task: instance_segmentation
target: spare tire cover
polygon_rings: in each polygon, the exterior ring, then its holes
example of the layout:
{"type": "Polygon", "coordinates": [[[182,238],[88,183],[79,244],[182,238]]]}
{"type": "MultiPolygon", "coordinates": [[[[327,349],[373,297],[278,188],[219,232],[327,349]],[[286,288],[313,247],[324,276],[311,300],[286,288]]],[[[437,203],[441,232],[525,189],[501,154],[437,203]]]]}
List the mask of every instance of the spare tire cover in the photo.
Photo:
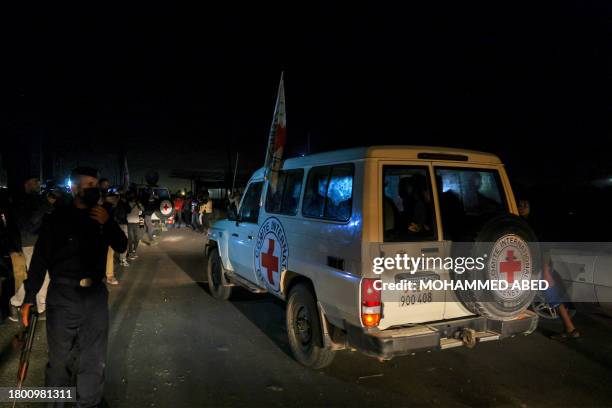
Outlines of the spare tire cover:
{"type": "Polygon", "coordinates": [[[173,208],[172,203],[168,200],[162,200],[160,203],[160,212],[163,217],[167,217],[171,216],[173,212],[173,208]]]}
{"type": "Polygon", "coordinates": [[[535,233],[523,219],[511,214],[504,214],[491,219],[481,228],[473,243],[467,244],[458,244],[459,248],[453,251],[453,256],[459,256],[484,257],[485,268],[468,270],[462,273],[457,273],[453,271],[452,275],[455,280],[466,281],[507,281],[509,286],[507,290],[477,289],[456,290],[457,296],[467,309],[474,313],[498,320],[510,320],[521,314],[532,302],[537,291],[512,288],[512,283],[516,281],[531,280],[539,280],[541,275],[541,256],[535,233]]]}

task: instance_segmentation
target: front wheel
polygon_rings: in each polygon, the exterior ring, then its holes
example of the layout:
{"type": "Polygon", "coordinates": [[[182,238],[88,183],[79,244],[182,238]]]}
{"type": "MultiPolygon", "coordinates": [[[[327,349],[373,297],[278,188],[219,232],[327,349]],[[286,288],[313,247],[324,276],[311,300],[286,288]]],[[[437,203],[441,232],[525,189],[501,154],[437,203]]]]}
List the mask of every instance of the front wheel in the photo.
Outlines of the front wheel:
{"type": "Polygon", "coordinates": [[[320,369],[330,365],[334,357],[334,351],[323,346],[321,324],[315,299],[312,291],[308,285],[302,283],[295,286],[290,292],[286,312],[286,322],[290,348],[296,360],[304,366],[314,369],[320,369]]]}
{"type": "Polygon", "coordinates": [[[208,269],[207,273],[209,289],[213,297],[219,300],[228,300],[231,294],[232,287],[227,285],[227,279],[225,275],[222,263],[217,249],[213,249],[208,256],[208,269]]]}

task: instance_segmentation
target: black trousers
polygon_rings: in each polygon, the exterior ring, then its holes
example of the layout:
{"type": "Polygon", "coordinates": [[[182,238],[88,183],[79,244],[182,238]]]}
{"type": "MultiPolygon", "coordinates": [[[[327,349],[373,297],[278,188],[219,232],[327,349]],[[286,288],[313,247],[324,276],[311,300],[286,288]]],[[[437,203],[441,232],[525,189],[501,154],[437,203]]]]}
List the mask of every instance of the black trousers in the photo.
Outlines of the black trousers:
{"type": "Polygon", "coordinates": [[[109,326],[108,293],[106,286],[101,284],[88,288],[82,288],[51,282],[48,290],[46,310],[47,317],[46,322],[48,346],[48,363],[46,369],[46,387],[72,386],[74,373],[76,375],[77,401],[78,407],[94,407],[100,404],[103,394],[109,326]]]}

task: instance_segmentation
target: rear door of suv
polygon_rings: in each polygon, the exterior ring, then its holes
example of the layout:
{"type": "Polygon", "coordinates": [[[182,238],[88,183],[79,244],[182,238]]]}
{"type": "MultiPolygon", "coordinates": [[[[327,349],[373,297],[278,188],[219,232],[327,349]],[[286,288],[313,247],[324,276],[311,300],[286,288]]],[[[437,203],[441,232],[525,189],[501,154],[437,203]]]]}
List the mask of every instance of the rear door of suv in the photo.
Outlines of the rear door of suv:
{"type": "MultiPolygon", "coordinates": [[[[473,240],[481,227],[490,219],[499,214],[509,212],[509,203],[511,199],[508,181],[500,166],[470,163],[432,162],[439,205],[441,233],[445,247],[450,248],[454,245],[464,245],[473,240]]],[[[450,319],[466,316],[471,314],[458,299],[455,293],[449,289],[446,293],[446,303],[444,319],[450,319]]]]}
{"type": "MultiPolygon", "coordinates": [[[[444,257],[447,251],[444,242],[439,239],[439,234],[435,203],[435,192],[433,187],[430,163],[421,161],[380,161],[378,166],[379,178],[379,199],[381,236],[383,240],[373,252],[384,258],[395,258],[399,256],[401,260],[409,259],[409,269],[402,267],[383,271],[380,277],[384,283],[398,283],[403,280],[414,281],[417,285],[420,280],[448,279],[448,272],[433,263],[426,265],[423,260],[427,257],[444,257]],[[421,262],[416,268],[413,262],[421,262]]],[[[378,327],[382,329],[394,326],[440,320],[444,318],[445,300],[445,291],[383,290],[381,294],[383,305],[383,316],[378,327]]]]}

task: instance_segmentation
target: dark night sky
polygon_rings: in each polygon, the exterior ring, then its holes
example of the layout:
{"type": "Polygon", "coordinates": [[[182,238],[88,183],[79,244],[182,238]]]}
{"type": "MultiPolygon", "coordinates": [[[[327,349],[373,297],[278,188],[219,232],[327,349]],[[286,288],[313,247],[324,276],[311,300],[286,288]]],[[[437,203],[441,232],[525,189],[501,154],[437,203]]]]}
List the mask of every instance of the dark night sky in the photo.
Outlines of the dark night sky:
{"type": "Polygon", "coordinates": [[[342,5],[284,2],[273,5],[227,3],[223,9],[201,8],[181,9],[148,5],[137,8],[58,8],[5,11],[3,15],[1,117],[2,143],[30,133],[42,134],[50,150],[81,146],[84,151],[129,140],[128,150],[142,143],[158,144],[164,153],[176,142],[206,152],[207,147],[238,149],[256,165],[262,162],[280,70],[285,68],[290,154],[303,153],[309,132],[313,151],[360,145],[383,144],[446,145],[492,151],[508,163],[511,173],[520,178],[595,174],[612,170],[605,145],[612,131],[611,111],[612,3],[602,0],[565,2],[408,2],[402,7],[372,1],[367,8],[351,2],[342,5]]]}

